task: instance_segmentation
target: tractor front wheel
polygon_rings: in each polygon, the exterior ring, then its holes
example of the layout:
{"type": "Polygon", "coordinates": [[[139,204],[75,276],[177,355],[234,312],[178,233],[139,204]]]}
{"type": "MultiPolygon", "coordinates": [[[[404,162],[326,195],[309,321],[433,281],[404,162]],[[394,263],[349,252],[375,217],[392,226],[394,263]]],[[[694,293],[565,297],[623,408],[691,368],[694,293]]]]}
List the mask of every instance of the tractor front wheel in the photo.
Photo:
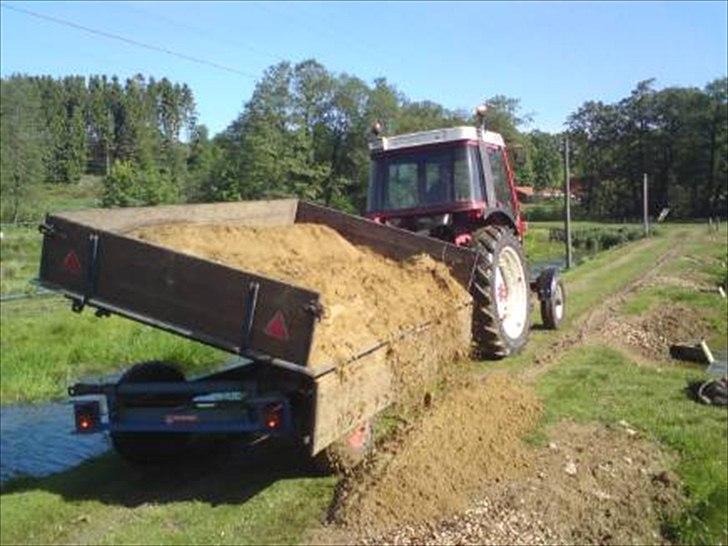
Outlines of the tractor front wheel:
{"type": "Polygon", "coordinates": [[[530,293],[526,263],[521,244],[512,231],[504,226],[491,225],[479,230],[473,234],[473,245],[478,254],[471,290],[474,302],[473,323],[473,336],[480,356],[486,358],[501,358],[517,353],[526,343],[530,328],[530,293]]]}
{"type": "Polygon", "coordinates": [[[563,320],[566,301],[566,291],[563,283],[560,279],[555,281],[555,285],[553,289],[553,293],[548,298],[542,299],[540,303],[541,307],[541,314],[544,327],[550,329],[558,329],[563,320]]]}

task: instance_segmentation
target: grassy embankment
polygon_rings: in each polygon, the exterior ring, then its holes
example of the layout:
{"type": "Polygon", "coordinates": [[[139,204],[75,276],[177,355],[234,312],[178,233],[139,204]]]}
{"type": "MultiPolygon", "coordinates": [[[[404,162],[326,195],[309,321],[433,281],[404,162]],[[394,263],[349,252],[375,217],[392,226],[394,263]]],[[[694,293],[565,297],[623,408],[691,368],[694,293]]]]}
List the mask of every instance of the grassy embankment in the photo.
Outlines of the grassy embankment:
{"type": "MultiPolygon", "coordinates": [[[[649,438],[677,454],[675,470],[685,485],[686,505],[681,515],[665,522],[665,531],[670,538],[679,543],[702,544],[728,544],[728,442],[727,437],[728,415],[725,409],[696,404],[685,393],[688,383],[705,379],[704,366],[664,362],[636,363],[628,351],[595,342],[571,350],[562,356],[554,367],[537,380],[537,390],[543,399],[546,410],[545,425],[563,419],[582,421],[598,421],[609,425],[624,419],[649,438]]],[[[633,293],[618,311],[626,319],[638,317],[675,303],[697,311],[709,323],[713,334],[709,341],[713,348],[725,349],[728,324],[726,301],[715,293],[701,292],[693,288],[670,286],[650,286],[633,293]]],[[[665,239],[676,243],[689,241],[675,259],[668,262],[660,270],[660,275],[689,276],[698,275],[715,285],[726,282],[726,231],[711,236],[701,227],[671,227],[673,236],[665,239]]],[[[573,274],[572,306],[578,310],[589,297],[580,289],[586,278],[584,270],[573,274]]]]}
{"type": "MultiPolygon", "coordinates": [[[[277,543],[299,541],[306,529],[317,525],[333,495],[335,479],[300,475],[291,470],[275,471],[235,466],[219,461],[205,461],[202,468],[161,472],[150,478],[127,467],[112,453],[68,471],[48,478],[16,480],[2,488],[0,507],[0,543],[129,543],[277,543]]],[[[590,344],[561,355],[557,364],[537,380],[536,387],[546,403],[546,424],[563,418],[611,423],[622,418],[678,454],[676,470],[686,485],[690,501],[682,517],[667,523],[676,540],[684,542],[727,542],[724,533],[727,484],[725,479],[726,413],[718,409],[701,406],[687,399],[682,391],[688,380],[703,376],[698,367],[661,363],[638,366],[617,349],[590,344]]],[[[669,264],[677,273],[697,266],[718,280],[725,271],[713,261],[700,261],[706,256],[725,260],[725,231],[717,240],[706,237],[703,226],[666,228],[662,236],[607,251],[565,275],[569,289],[569,318],[564,330],[573,330],[586,311],[648,270],[664,252],[690,237],[699,243],[686,250],[695,260],[679,259],[669,264]]],[[[6,326],[18,318],[3,319],[2,348],[14,341],[25,331],[33,332],[50,349],[47,358],[61,354],[60,346],[68,346],[70,352],[95,336],[107,342],[102,345],[115,348],[102,353],[109,364],[129,352],[129,347],[141,354],[159,349],[158,356],[178,350],[183,341],[160,342],[166,336],[120,320],[75,316],[64,307],[21,322],[6,335],[6,326]],[[64,322],[84,324],[49,338],[46,330],[56,312],[59,329],[64,322]]],[[[46,388],[33,395],[37,400],[60,393],[76,356],[68,353],[58,369],[42,370],[28,365],[23,380],[15,383],[15,392],[22,392],[23,383],[33,383],[47,374],[46,388]]],[[[725,302],[711,295],[682,291],[681,302],[714,317],[716,333],[725,332],[725,302]]],[[[534,330],[532,340],[524,354],[499,365],[516,373],[525,369],[553,341],[553,333],[534,330]]],[[[632,295],[621,312],[638,315],[679,293],[656,287],[632,295]]],[[[33,352],[33,336],[29,336],[23,354],[14,356],[18,360],[33,352]]],[[[187,353],[188,360],[202,364],[209,355],[187,353]]],[[[2,389],[6,393],[6,365],[3,357],[2,389]]],[[[85,350],[90,358],[97,350],[90,344],[85,350]]]]}
{"type": "MultiPolygon", "coordinates": [[[[3,302],[0,311],[2,326],[0,333],[0,403],[31,402],[65,397],[65,387],[75,380],[116,372],[135,362],[154,359],[181,362],[190,372],[198,371],[224,360],[225,355],[208,347],[116,317],[97,319],[89,309],[79,316],[70,312],[70,302],[55,295],[3,302]]],[[[30,282],[37,276],[42,237],[35,224],[15,226],[4,225],[1,246],[1,295],[33,293],[36,287],[30,282]]],[[[77,185],[48,185],[36,201],[37,221],[41,221],[46,212],[94,207],[99,205],[99,182],[92,177],[86,177],[77,185]]]]}

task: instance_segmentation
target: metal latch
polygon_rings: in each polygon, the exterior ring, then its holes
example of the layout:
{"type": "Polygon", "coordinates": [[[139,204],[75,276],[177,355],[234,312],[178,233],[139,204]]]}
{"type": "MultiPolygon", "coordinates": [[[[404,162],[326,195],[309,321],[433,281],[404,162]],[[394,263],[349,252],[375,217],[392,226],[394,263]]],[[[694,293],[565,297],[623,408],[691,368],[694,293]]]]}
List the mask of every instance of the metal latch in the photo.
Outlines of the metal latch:
{"type": "Polygon", "coordinates": [[[52,224],[44,223],[38,224],[38,231],[45,236],[52,237],[57,237],[62,239],[66,239],[67,235],[52,224]]]}
{"type": "Polygon", "coordinates": [[[316,319],[320,321],[324,314],[324,308],[322,304],[317,300],[313,300],[304,306],[304,310],[313,315],[316,319]]]}

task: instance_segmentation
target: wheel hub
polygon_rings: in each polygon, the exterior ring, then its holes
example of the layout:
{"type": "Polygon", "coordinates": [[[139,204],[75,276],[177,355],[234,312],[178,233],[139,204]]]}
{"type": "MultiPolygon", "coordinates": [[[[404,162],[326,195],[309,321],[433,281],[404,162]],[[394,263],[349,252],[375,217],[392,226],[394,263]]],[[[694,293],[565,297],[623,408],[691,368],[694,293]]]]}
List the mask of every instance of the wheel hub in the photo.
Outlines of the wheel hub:
{"type": "Polygon", "coordinates": [[[501,250],[495,274],[495,290],[497,314],[506,335],[513,340],[521,336],[526,325],[528,309],[528,290],[523,265],[519,255],[513,247],[507,246],[501,250]]]}

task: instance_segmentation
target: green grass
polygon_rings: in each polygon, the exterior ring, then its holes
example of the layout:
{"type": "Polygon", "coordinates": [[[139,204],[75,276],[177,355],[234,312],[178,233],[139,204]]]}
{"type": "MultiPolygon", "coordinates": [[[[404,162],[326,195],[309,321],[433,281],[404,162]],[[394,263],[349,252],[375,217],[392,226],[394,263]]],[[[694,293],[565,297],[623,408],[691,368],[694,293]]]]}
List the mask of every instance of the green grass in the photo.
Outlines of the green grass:
{"type": "Polygon", "coordinates": [[[598,345],[578,348],[565,355],[557,366],[540,378],[537,388],[545,403],[546,424],[568,419],[585,422],[596,421],[609,424],[625,420],[676,453],[679,458],[675,469],[683,480],[689,499],[683,515],[666,523],[679,544],[728,543],[728,443],[727,438],[728,416],[725,409],[701,405],[688,398],[684,391],[689,382],[703,378],[705,374],[693,368],[675,365],[658,368],[639,366],[614,349],[598,345]]]}
{"type": "Polygon", "coordinates": [[[31,279],[37,278],[42,238],[36,227],[26,226],[7,226],[2,229],[3,237],[0,243],[0,294],[8,294],[31,293],[35,291],[35,287],[30,283],[31,279]]]}
{"type": "Polygon", "coordinates": [[[49,298],[37,298],[31,301],[6,302],[1,307],[0,352],[0,400],[2,404],[37,401],[64,397],[66,387],[73,381],[95,375],[112,373],[134,362],[157,359],[179,362],[186,371],[200,371],[221,362],[226,358],[225,354],[198,343],[117,317],[97,318],[90,309],[79,315],[71,313],[69,301],[54,296],[49,298]]]}
{"type": "Polygon", "coordinates": [[[0,544],[31,543],[156,544],[283,544],[300,542],[304,532],[319,520],[333,497],[335,481],[333,477],[313,477],[294,470],[277,469],[274,465],[241,465],[234,456],[225,456],[225,460],[212,457],[196,465],[158,470],[153,474],[136,471],[123,463],[114,454],[108,454],[67,472],[43,479],[18,479],[3,488],[0,506],[0,544]]]}
{"type": "MultiPolygon", "coordinates": [[[[563,228],[563,222],[529,222],[527,231],[524,240],[524,247],[527,258],[531,264],[550,262],[563,259],[565,255],[565,242],[550,240],[550,231],[554,228],[563,228]]],[[[605,235],[614,233],[620,230],[633,232],[641,227],[634,224],[609,224],[594,222],[579,221],[573,223],[572,229],[575,234],[580,235],[592,233],[605,235]]],[[[588,247],[586,243],[575,238],[572,247],[574,263],[578,264],[590,259],[597,253],[597,249],[588,247]]]]}
{"type": "Polygon", "coordinates": [[[42,237],[36,226],[42,221],[46,213],[99,206],[100,200],[100,177],[85,175],[78,184],[44,184],[37,188],[33,197],[31,211],[26,214],[25,223],[21,225],[4,224],[2,228],[3,237],[0,241],[0,294],[32,293],[36,288],[29,282],[37,276],[41,249],[42,237]]]}
{"type": "Polygon", "coordinates": [[[46,184],[42,186],[36,207],[40,217],[48,212],[65,211],[96,207],[100,206],[102,189],[101,183],[102,177],[90,175],[83,175],[77,184],[46,184]]]}
{"type": "MultiPolygon", "coordinates": [[[[34,223],[40,221],[47,212],[51,212],[100,206],[100,198],[102,191],[102,177],[93,175],[83,175],[77,183],[69,184],[54,184],[44,183],[32,187],[31,192],[20,206],[18,221],[34,223]]],[[[3,223],[11,220],[3,216],[3,223]]],[[[3,214],[8,212],[3,206],[3,214]]]]}
{"type": "Polygon", "coordinates": [[[721,298],[714,292],[703,292],[685,288],[660,286],[644,288],[621,307],[621,312],[627,316],[641,315],[653,309],[658,309],[667,302],[691,307],[699,312],[702,318],[706,320],[715,334],[708,342],[711,347],[722,348],[726,346],[725,332],[728,331],[728,312],[726,300],[721,298]]]}
{"type": "MultiPolygon", "coordinates": [[[[14,480],[3,487],[0,505],[0,543],[289,543],[301,541],[306,530],[317,526],[333,496],[336,480],[282,470],[231,464],[227,459],[205,459],[194,469],[172,469],[151,475],[131,470],[112,453],[47,478],[14,480]]],[[[558,367],[543,376],[536,386],[545,400],[547,423],[563,418],[608,422],[625,419],[680,455],[676,468],[689,490],[689,503],[682,517],[668,523],[678,540],[689,542],[725,540],[720,533],[725,528],[726,492],[726,413],[688,401],[681,391],[688,380],[701,375],[697,369],[682,367],[655,369],[638,367],[614,350],[594,345],[567,353],[558,367]]],[[[159,358],[183,361],[190,371],[203,368],[225,356],[202,346],[117,318],[96,319],[90,312],[75,316],[55,298],[3,305],[0,337],[2,401],[39,400],[62,395],[70,378],[116,370],[120,364],[141,359],[159,358]]],[[[665,228],[662,235],[603,252],[586,263],[566,273],[569,317],[565,329],[573,327],[587,310],[649,269],[663,252],[689,238],[697,241],[689,249],[699,257],[716,252],[716,241],[705,241],[695,225],[665,228]]],[[[497,365],[516,371],[532,364],[539,352],[547,350],[555,334],[536,330],[525,353],[497,365]]],[[[657,292],[655,304],[665,295],[657,292]]]]}
{"type": "Polygon", "coordinates": [[[565,254],[565,248],[563,243],[549,240],[549,228],[529,224],[529,227],[526,233],[524,241],[524,247],[527,258],[531,264],[535,263],[552,261],[562,258],[565,254]]]}

